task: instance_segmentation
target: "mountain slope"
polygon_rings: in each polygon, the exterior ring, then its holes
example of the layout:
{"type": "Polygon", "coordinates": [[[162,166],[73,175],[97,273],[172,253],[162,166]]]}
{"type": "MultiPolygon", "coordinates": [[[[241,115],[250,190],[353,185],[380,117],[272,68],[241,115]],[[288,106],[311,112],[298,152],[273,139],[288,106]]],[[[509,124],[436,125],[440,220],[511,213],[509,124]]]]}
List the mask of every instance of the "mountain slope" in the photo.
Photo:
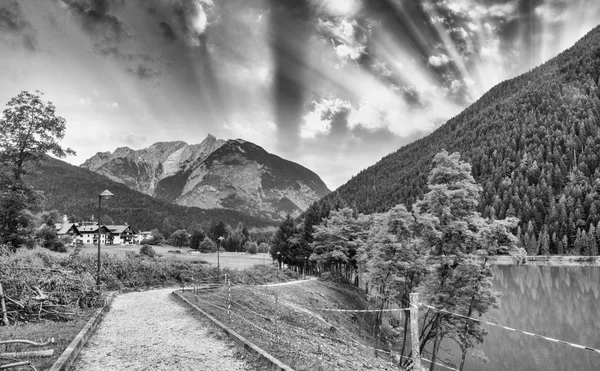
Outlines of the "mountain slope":
{"type": "Polygon", "coordinates": [[[600,169],[600,98],[599,82],[600,72],[600,28],[596,28],[565,52],[532,71],[497,85],[471,106],[429,135],[396,151],[360,173],[324,199],[322,203],[349,205],[364,213],[384,211],[401,202],[409,206],[426,191],[426,182],[433,155],[443,149],[460,152],[463,159],[473,164],[473,174],[484,189],[480,206],[485,216],[493,215],[499,219],[512,214],[521,218],[521,238],[532,252],[548,249],[552,253],[569,252],[578,254],[588,252],[593,240],[585,236],[593,233],[595,242],[600,242],[600,235],[596,235],[600,206],[600,169]]]}
{"type": "Polygon", "coordinates": [[[136,229],[147,230],[156,228],[164,232],[169,232],[194,225],[201,225],[207,230],[212,223],[221,221],[234,226],[240,221],[249,228],[253,226],[262,227],[272,225],[269,221],[238,212],[224,209],[204,210],[198,208],[175,205],[152,197],[131,189],[102,175],[71,165],[59,160],[48,157],[36,171],[26,176],[26,181],[37,190],[43,191],[45,198],[44,210],[50,210],[55,209],[70,216],[75,216],[77,220],[88,219],[93,215],[98,218],[98,194],[108,188],[115,196],[102,203],[102,216],[107,215],[116,222],[121,223],[127,222],[136,229]]]}
{"type": "Polygon", "coordinates": [[[146,149],[135,151],[128,148],[119,148],[113,153],[98,153],[80,166],[94,171],[149,195],[181,205],[199,207],[204,209],[223,208],[240,211],[253,215],[275,219],[279,219],[287,214],[298,215],[312,203],[329,193],[327,187],[315,173],[297,164],[269,153],[255,144],[241,140],[218,140],[210,134],[201,144],[189,145],[183,142],[157,143],[146,149]]]}

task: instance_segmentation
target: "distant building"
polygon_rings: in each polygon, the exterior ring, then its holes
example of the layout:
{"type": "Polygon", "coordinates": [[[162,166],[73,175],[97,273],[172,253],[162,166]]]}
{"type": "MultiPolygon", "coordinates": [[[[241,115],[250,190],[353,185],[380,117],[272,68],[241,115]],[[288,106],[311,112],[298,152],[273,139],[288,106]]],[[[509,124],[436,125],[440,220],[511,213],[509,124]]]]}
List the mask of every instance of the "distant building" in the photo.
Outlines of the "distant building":
{"type": "Polygon", "coordinates": [[[136,234],[132,227],[126,224],[124,225],[107,225],[106,227],[110,230],[111,234],[108,244],[121,245],[132,245],[136,244],[135,238],[136,234]]]}
{"type": "Polygon", "coordinates": [[[65,222],[66,223],[56,223],[55,226],[58,238],[61,239],[65,237],[70,237],[72,240],[72,245],[76,244],[77,242],[82,240],[83,236],[79,229],[77,224],[65,222]]]}
{"type": "MultiPolygon", "coordinates": [[[[90,244],[98,244],[98,224],[87,225],[80,225],[77,227],[82,236],[83,243],[90,244]]],[[[100,243],[105,245],[112,244],[112,234],[111,230],[104,225],[100,225],[100,243]]]]}

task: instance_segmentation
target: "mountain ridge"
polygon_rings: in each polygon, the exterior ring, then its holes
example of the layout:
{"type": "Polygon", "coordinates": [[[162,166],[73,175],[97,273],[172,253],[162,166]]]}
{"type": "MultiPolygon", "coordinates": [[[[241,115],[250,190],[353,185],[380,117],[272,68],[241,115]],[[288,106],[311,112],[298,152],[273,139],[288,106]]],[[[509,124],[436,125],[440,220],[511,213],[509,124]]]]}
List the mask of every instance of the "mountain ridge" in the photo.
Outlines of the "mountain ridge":
{"type": "Polygon", "coordinates": [[[596,27],[574,45],[550,60],[526,73],[496,85],[470,106],[428,135],[397,150],[361,172],[322,200],[320,204],[351,206],[362,213],[383,212],[399,203],[409,207],[426,192],[427,178],[433,156],[442,149],[461,153],[462,159],[471,163],[474,177],[483,187],[479,210],[487,217],[503,218],[507,216],[516,216],[521,220],[519,232],[524,243],[531,243],[530,250],[535,252],[533,241],[544,240],[550,253],[577,249],[578,235],[594,233],[600,221],[600,120],[600,27],[596,27]]]}
{"type": "Polygon", "coordinates": [[[200,207],[205,209],[224,208],[239,211],[253,215],[275,219],[280,219],[288,214],[298,215],[312,203],[330,192],[317,174],[300,165],[269,153],[259,146],[243,139],[220,140],[209,134],[201,143],[190,145],[183,141],[159,142],[140,150],[133,150],[127,147],[119,147],[113,153],[101,152],[87,160],[80,166],[106,176],[144,193],[179,205],[200,207]]]}

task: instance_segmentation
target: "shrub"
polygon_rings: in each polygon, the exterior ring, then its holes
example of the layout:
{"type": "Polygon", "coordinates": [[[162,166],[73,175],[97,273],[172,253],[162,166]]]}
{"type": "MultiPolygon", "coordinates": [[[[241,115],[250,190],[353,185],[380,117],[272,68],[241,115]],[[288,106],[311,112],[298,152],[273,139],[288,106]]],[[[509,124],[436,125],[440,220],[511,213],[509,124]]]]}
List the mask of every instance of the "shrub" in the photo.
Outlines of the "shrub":
{"type": "Polygon", "coordinates": [[[201,244],[200,245],[200,251],[205,252],[212,252],[217,251],[217,247],[216,243],[209,238],[210,237],[205,237],[201,244]]]}
{"type": "Polygon", "coordinates": [[[244,249],[247,253],[252,254],[256,254],[258,250],[258,247],[256,243],[252,241],[246,241],[246,243],[244,245],[244,249]]]}
{"type": "Polygon", "coordinates": [[[36,233],[36,238],[41,246],[52,251],[59,252],[67,252],[65,245],[58,237],[57,233],[54,227],[50,227],[44,224],[36,233]]]}
{"type": "Polygon", "coordinates": [[[156,254],[153,248],[149,245],[143,245],[140,249],[139,253],[142,255],[147,256],[153,258],[157,255],[156,254]]]}
{"type": "Polygon", "coordinates": [[[261,253],[268,253],[270,248],[269,245],[264,242],[262,242],[258,247],[258,252],[261,253]]]}
{"type": "Polygon", "coordinates": [[[188,246],[190,241],[188,240],[190,239],[187,230],[183,229],[181,229],[172,233],[169,239],[171,245],[175,247],[181,247],[188,246]]]}

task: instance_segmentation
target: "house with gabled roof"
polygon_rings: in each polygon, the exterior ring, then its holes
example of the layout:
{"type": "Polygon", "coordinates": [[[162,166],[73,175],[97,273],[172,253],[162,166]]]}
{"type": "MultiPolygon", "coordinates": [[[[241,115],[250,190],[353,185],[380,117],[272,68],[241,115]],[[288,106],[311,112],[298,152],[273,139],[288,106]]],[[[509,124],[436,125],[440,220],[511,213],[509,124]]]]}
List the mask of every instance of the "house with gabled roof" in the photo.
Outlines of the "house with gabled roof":
{"type": "Polygon", "coordinates": [[[56,223],[55,226],[56,231],[59,238],[63,237],[68,236],[74,239],[78,237],[81,237],[82,235],[78,228],[77,224],[73,223],[56,223]]]}
{"type": "MultiPolygon", "coordinates": [[[[99,229],[98,224],[84,224],[77,227],[82,236],[83,243],[90,244],[98,244],[98,231],[99,229]]],[[[100,225],[100,244],[111,244],[112,238],[112,233],[108,227],[104,225],[100,225]]]]}
{"type": "Polygon", "coordinates": [[[126,224],[124,225],[105,225],[110,230],[111,234],[110,240],[109,244],[122,245],[131,245],[135,244],[134,237],[136,233],[131,226],[126,224]]]}

